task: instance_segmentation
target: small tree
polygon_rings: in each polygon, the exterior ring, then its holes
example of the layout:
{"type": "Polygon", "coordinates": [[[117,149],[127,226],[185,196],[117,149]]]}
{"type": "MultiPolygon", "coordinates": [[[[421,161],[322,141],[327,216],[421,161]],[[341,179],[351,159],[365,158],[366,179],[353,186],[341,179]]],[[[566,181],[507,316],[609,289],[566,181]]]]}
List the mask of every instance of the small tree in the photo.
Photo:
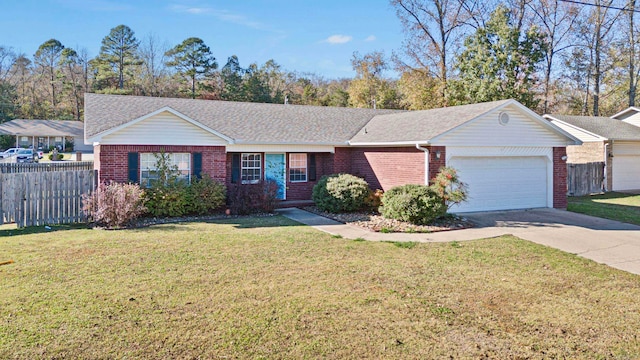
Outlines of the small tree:
{"type": "Polygon", "coordinates": [[[457,172],[453,167],[443,167],[432,181],[432,185],[430,187],[443,201],[448,211],[453,205],[466,201],[468,197],[468,189],[466,184],[460,181],[458,177],[457,172]]]}
{"type": "Polygon", "coordinates": [[[187,182],[179,178],[178,168],[172,163],[170,155],[163,152],[154,154],[156,161],[156,168],[155,172],[156,178],[151,181],[151,186],[146,192],[146,203],[149,213],[155,216],[167,216],[172,217],[184,215],[189,212],[188,208],[191,201],[187,182]]]}

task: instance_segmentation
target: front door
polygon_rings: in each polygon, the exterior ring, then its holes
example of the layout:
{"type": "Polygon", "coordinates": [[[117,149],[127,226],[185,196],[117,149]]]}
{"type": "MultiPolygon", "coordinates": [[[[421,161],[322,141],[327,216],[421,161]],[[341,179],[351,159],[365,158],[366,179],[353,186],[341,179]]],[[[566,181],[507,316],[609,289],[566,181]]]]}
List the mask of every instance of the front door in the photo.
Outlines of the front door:
{"type": "Polygon", "coordinates": [[[285,154],[265,154],[265,177],[266,179],[275,181],[278,186],[277,199],[282,200],[286,199],[286,173],[285,154]]]}

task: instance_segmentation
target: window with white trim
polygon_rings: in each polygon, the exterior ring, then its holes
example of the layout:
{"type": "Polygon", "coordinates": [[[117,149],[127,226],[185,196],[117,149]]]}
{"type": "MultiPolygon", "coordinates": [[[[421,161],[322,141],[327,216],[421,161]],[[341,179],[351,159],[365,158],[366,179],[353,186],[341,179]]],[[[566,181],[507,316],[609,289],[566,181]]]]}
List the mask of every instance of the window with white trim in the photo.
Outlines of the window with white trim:
{"type": "Polygon", "coordinates": [[[289,153],[289,182],[307,182],[307,153],[289,153]]]}
{"type": "MultiPolygon", "coordinates": [[[[140,153],[140,185],[143,187],[151,187],[153,181],[158,179],[157,167],[159,154],[153,153],[140,153]]],[[[191,170],[191,153],[165,153],[165,155],[169,156],[170,166],[176,170],[178,178],[190,182],[191,170]]]]}
{"type": "Polygon", "coordinates": [[[243,184],[257,183],[261,180],[262,174],[262,166],[261,153],[242,153],[241,160],[241,180],[243,184]]]}

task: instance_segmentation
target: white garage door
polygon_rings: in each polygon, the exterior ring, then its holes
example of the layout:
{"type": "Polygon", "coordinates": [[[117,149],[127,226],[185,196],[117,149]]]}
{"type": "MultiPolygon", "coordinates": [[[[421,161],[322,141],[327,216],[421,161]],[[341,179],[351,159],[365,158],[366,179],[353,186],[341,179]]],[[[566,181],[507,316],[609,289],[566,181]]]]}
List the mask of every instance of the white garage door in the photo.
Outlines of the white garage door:
{"type": "Polygon", "coordinates": [[[501,210],[547,207],[547,162],[545,157],[454,157],[449,160],[449,165],[457,169],[461,180],[468,184],[469,196],[468,201],[450,209],[454,212],[463,212],[501,210]]]}
{"type": "Polygon", "coordinates": [[[613,191],[628,190],[633,190],[640,189],[640,156],[628,155],[617,155],[613,158],[612,175],[612,183],[613,191]]]}

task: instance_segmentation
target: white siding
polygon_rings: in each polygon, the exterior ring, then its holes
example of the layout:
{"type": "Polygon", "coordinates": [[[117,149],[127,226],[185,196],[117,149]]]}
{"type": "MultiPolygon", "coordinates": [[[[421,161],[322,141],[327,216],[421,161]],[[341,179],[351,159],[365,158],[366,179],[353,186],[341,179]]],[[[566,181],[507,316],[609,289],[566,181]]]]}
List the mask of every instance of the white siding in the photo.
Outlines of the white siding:
{"type": "Polygon", "coordinates": [[[628,117],[621,121],[623,121],[633,125],[640,127],[640,113],[637,113],[633,115],[628,117]]]}
{"type": "Polygon", "coordinates": [[[574,136],[583,142],[594,142],[603,141],[605,138],[598,137],[584,131],[575,127],[553,120],[551,122],[558,127],[570,134],[574,136]]]}
{"type": "Polygon", "coordinates": [[[108,135],[103,137],[100,141],[101,144],[136,145],[190,145],[194,146],[201,145],[226,145],[227,141],[169,112],[165,111],[108,135]]]}
{"type": "MultiPolygon", "coordinates": [[[[612,145],[612,153],[614,156],[625,155],[640,155],[640,142],[634,142],[614,141],[612,145]]],[[[640,164],[637,165],[640,167],[640,164]]]]}
{"type": "MultiPolygon", "coordinates": [[[[433,140],[433,145],[448,146],[541,146],[547,147],[560,146],[566,146],[570,140],[543,125],[521,110],[514,106],[509,106],[497,111],[493,111],[442,136],[433,140]],[[509,114],[510,119],[507,125],[501,125],[498,120],[498,116],[502,111],[509,114]]],[[[541,118],[540,121],[546,121],[541,118]]]]}

